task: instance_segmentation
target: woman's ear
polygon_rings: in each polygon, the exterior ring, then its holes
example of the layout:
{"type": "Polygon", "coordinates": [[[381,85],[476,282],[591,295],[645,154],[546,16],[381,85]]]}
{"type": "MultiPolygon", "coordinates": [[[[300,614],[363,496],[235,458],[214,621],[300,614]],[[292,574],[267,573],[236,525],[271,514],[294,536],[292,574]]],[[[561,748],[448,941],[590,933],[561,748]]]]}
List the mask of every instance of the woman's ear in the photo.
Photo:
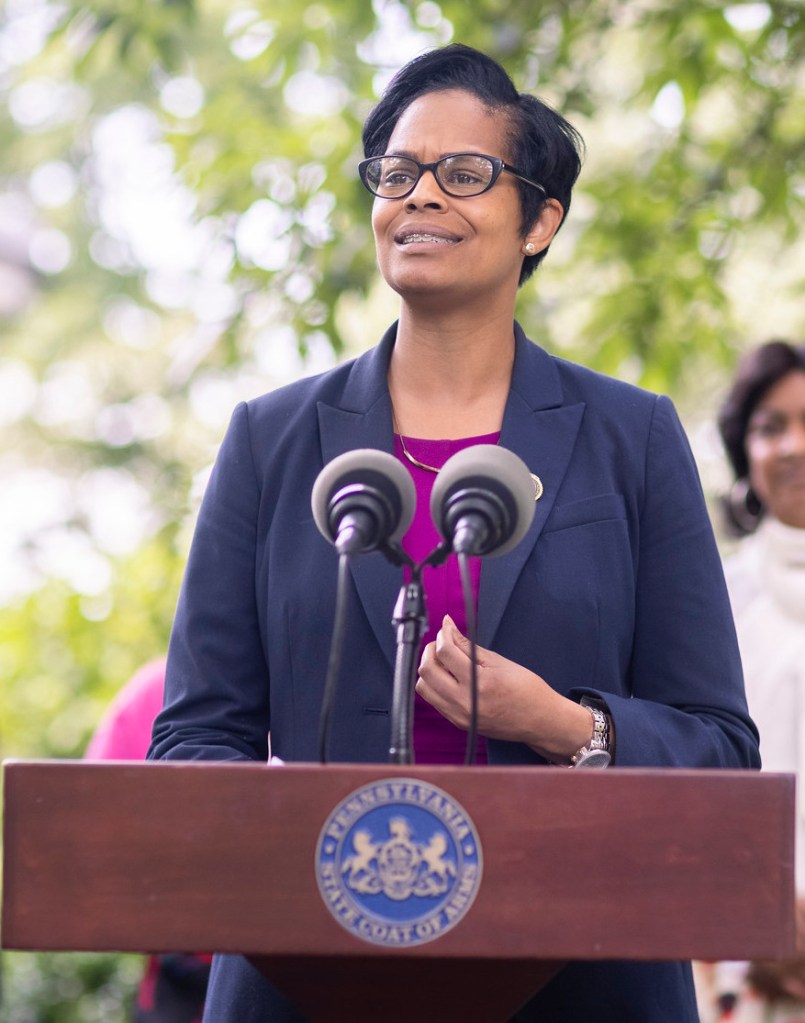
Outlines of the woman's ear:
{"type": "Polygon", "coordinates": [[[561,225],[564,211],[562,206],[556,199],[550,198],[544,202],[539,215],[523,239],[521,250],[525,256],[529,257],[533,256],[547,248],[561,225]]]}

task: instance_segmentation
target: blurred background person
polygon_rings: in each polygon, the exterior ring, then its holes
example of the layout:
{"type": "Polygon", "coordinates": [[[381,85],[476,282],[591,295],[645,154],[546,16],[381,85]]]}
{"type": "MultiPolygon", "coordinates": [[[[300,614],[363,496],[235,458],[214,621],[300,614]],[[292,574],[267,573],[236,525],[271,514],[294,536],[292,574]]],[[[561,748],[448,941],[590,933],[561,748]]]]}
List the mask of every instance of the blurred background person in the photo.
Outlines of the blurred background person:
{"type": "Polygon", "coordinates": [[[87,747],[85,755],[86,759],[144,760],[150,744],[153,720],[162,708],[166,661],[164,657],[149,662],[141,667],[118,692],[97,727],[87,747]]]}
{"type": "MultiPolygon", "coordinates": [[[[150,743],[153,720],[162,707],[165,675],[165,657],[146,664],[138,670],[116,695],[90,741],[85,754],[85,759],[120,760],[144,760],[150,743]]],[[[177,953],[149,956],[138,989],[131,1023],[201,1023],[211,962],[211,956],[177,953]]]]}
{"type": "Polygon", "coordinates": [[[702,968],[700,982],[704,1020],[737,1023],[805,1023],[805,760],[805,346],[774,339],[747,352],[740,364],[717,421],[735,481],[723,504],[730,533],[740,538],[736,551],[725,560],[725,572],[741,650],[749,711],[759,729],[763,769],[795,774],[799,777],[796,828],[797,939],[798,959],[772,963],[722,963],[702,968]]]}

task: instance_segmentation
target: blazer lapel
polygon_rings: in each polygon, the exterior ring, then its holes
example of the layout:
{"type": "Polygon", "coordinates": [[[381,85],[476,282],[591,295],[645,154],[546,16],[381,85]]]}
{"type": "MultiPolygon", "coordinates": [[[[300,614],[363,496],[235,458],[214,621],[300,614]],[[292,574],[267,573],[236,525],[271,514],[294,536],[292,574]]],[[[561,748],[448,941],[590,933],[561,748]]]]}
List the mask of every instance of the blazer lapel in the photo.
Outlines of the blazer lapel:
{"type": "MultiPolygon", "coordinates": [[[[393,432],[391,407],[387,384],[388,365],[396,334],[396,325],[386,333],[379,346],[357,359],[353,365],[339,405],[331,406],[320,402],[318,406],[319,429],[323,463],[327,463],[339,455],[354,449],[371,448],[393,452],[393,432]]],[[[381,647],[392,667],[395,659],[395,636],[391,618],[397,594],[403,583],[403,570],[391,565],[381,553],[374,552],[351,559],[350,569],[360,602],[381,647]]]]}
{"type": "Polygon", "coordinates": [[[499,443],[517,454],[543,483],[544,493],[536,504],[534,519],[524,539],[512,552],[499,558],[490,557],[482,564],[478,614],[479,645],[490,648],[518,577],[530,555],[553,507],[572,455],[585,407],[583,403],[564,405],[561,383],[556,367],[548,354],[525,338],[519,325],[515,325],[516,351],[512,382],[499,443]]]}

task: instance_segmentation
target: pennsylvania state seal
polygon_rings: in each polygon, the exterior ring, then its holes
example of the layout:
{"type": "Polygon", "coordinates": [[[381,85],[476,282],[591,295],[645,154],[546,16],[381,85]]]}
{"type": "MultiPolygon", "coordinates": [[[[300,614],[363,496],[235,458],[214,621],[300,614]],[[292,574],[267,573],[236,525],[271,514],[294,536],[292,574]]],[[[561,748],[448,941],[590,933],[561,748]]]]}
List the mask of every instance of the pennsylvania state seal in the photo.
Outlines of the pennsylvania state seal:
{"type": "Polygon", "coordinates": [[[324,902],[337,921],[356,936],[371,943],[391,947],[410,947],[434,940],[455,926],[471,907],[480,886],[483,856],[475,827],[463,808],[445,792],[425,781],[403,778],[383,779],[353,792],[334,809],[321,830],[316,853],[317,882],[324,902]]]}

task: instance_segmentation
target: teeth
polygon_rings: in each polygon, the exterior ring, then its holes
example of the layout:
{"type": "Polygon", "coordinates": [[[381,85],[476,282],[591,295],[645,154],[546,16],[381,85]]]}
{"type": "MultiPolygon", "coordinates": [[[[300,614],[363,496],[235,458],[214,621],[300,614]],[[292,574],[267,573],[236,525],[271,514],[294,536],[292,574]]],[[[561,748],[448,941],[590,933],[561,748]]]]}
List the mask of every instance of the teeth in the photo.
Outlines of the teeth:
{"type": "Polygon", "coordinates": [[[438,236],[434,236],[429,234],[415,233],[406,236],[402,241],[403,244],[418,242],[431,242],[447,244],[454,244],[453,240],[438,236]]]}

